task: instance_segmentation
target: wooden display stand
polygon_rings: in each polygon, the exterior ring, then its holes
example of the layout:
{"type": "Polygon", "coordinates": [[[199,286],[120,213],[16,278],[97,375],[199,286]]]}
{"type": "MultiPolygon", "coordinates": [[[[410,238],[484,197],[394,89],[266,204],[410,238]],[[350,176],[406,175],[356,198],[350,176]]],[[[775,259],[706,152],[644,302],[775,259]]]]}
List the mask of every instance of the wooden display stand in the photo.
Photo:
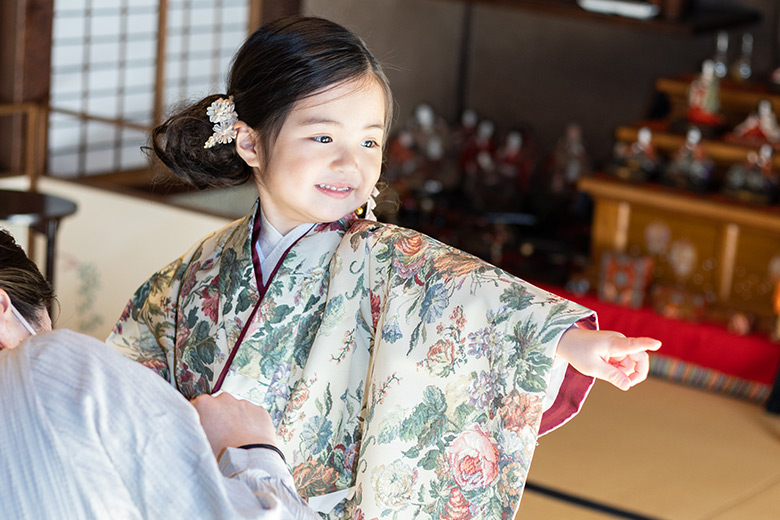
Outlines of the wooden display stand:
{"type": "Polygon", "coordinates": [[[674,285],[698,293],[709,294],[714,303],[725,309],[743,311],[767,320],[772,319],[772,296],[774,288],[770,280],[770,271],[780,260],[780,208],[747,206],[718,195],[699,195],[661,186],[630,184],[604,176],[581,179],[579,188],[593,197],[595,205],[592,229],[592,265],[597,266],[602,254],[609,250],[656,257],[653,282],[674,285]],[[675,273],[668,252],[654,255],[648,248],[648,226],[669,230],[668,246],[682,240],[695,255],[692,272],[682,278],[675,273]]]}

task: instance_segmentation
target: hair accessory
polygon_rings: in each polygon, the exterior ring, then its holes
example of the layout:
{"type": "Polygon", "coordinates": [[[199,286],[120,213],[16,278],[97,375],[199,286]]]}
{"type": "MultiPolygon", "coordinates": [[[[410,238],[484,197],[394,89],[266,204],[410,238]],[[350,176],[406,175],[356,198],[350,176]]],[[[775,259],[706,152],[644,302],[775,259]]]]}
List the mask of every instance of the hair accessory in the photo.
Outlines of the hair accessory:
{"type": "Polygon", "coordinates": [[[370,220],[377,220],[374,214],[374,210],[377,206],[376,197],[381,193],[375,185],[372,191],[368,200],[365,204],[359,207],[355,211],[355,215],[358,217],[370,220]]]}
{"type": "Polygon", "coordinates": [[[235,139],[237,132],[232,126],[238,121],[238,117],[235,107],[232,95],[228,99],[220,98],[213,102],[206,111],[210,122],[214,123],[213,129],[214,133],[209,138],[204,145],[204,148],[210,148],[218,144],[226,144],[230,143],[235,139]]]}

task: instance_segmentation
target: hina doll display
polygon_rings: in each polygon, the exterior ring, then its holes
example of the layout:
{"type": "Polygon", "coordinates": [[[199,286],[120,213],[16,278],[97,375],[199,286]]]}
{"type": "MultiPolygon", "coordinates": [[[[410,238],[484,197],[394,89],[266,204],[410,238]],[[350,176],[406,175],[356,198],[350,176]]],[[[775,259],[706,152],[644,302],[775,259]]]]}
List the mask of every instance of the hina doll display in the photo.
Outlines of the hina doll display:
{"type": "Polygon", "coordinates": [[[533,159],[532,155],[525,146],[523,135],[520,131],[515,130],[508,133],[503,144],[498,150],[496,156],[496,170],[501,178],[510,180],[520,194],[529,193],[531,186],[531,178],[533,171],[533,159]]]}
{"type": "Polygon", "coordinates": [[[726,174],[723,187],[723,194],[745,201],[767,204],[776,202],[778,191],[778,174],[774,171],[772,159],[773,153],[771,146],[766,144],[761,146],[758,153],[752,151],[748,153],[746,160],[730,167],[726,174]]]}
{"type": "Polygon", "coordinates": [[[420,103],[415,108],[414,113],[414,117],[410,126],[410,130],[414,138],[414,142],[419,152],[427,159],[432,161],[441,160],[443,156],[447,144],[449,128],[444,120],[436,114],[432,106],[426,103],[420,103]]]}
{"type": "Polygon", "coordinates": [[[465,109],[462,113],[457,128],[451,132],[449,155],[459,161],[460,154],[467,144],[471,142],[477,131],[477,126],[479,122],[479,118],[477,112],[472,109],[465,109]]]}
{"type": "Polygon", "coordinates": [[[485,208],[486,189],[497,185],[498,179],[495,169],[494,155],[496,151],[496,145],[494,137],[495,125],[491,120],[485,119],[478,123],[476,131],[470,140],[466,142],[460,154],[459,161],[459,166],[461,173],[461,190],[468,195],[474,208],[480,210],[485,208]]]}
{"type": "Polygon", "coordinates": [[[637,140],[629,145],[623,145],[616,148],[614,164],[609,168],[611,172],[618,177],[625,180],[644,182],[657,179],[662,169],[662,160],[652,142],[652,131],[646,127],[641,127],[637,134],[637,140]]]}
{"type": "Polygon", "coordinates": [[[410,131],[406,129],[402,129],[394,136],[389,139],[387,147],[388,149],[386,157],[385,173],[387,180],[392,182],[409,175],[413,174],[420,166],[422,159],[416,152],[414,144],[414,137],[410,131]]]}
{"type": "Polygon", "coordinates": [[[583,142],[581,126],[575,123],[571,123],[567,126],[563,137],[557,142],[552,161],[552,169],[550,185],[550,192],[559,195],[568,195],[575,191],[577,181],[588,172],[589,168],[588,154],[583,142]]]}
{"type": "Polygon", "coordinates": [[[734,130],[725,136],[725,140],[731,142],[744,146],[758,147],[766,143],[770,144],[775,150],[780,149],[780,127],[770,101],[765,99],[759,102],[757,111],[752,113],[742,122],[735,127],[734,130]]]}
{"type": "Polygon", "coordinates": [[[688,121],[700,127],[700,131],[705,132],[708,136],[715,135],[723,124],[723,117],[719,114],[720,106],[720,80],[715,73],[715,63],[711,60],[704,60],[700,75],[691,82],[688,92],[688,104],[687,117],[688,121]]]}
{"type": "Polygon", "coordinates": [[[697,127],[693,127],[688,130],[684,145],[676,152],[663,177],[664,183],[680,188],[698,191],[707,191],[711,187],[714,163],[707,155],[701,141],[701,132],[697,127]]]}

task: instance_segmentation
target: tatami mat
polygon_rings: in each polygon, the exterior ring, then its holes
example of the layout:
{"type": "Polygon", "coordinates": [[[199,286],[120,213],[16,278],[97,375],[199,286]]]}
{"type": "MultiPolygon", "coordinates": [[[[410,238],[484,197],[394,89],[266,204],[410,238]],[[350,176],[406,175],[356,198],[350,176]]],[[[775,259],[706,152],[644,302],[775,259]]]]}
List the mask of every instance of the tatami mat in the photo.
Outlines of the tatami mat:
{"type": "MultiPolygon", "coordinates": [[[[609,506],[664,520],[744,520],[780,519],[780,417],[768,414],[758,405],[652,378],[626,393],[598,381],[580,414],[568,424],[540,439],[529,477],[529,482],[609,506]]],[[[588,520],[620,517],[565,503],[527,489],[516,518],[526,520],[588,520]]]]}

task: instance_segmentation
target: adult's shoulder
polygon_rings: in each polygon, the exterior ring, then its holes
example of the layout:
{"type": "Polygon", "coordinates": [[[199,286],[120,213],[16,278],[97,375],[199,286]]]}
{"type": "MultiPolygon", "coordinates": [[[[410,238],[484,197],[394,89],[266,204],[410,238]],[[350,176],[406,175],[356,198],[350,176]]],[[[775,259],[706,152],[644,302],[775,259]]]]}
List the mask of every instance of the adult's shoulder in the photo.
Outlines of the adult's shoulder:
{"type": "Polygon", "coordinates": [[[85,365],[92,365],[96,363],[117,362],[117,360],[124,360],[123,356],[107,346],[106,343],[88,335],[67,329],[55,329],[51,331],[33,336],[25,340],[17,349],[13,349],[15,354],[29,359],[36,372],[41,372],[45,366],[58,373],[70,373],[77,376],[85,365]]]}

